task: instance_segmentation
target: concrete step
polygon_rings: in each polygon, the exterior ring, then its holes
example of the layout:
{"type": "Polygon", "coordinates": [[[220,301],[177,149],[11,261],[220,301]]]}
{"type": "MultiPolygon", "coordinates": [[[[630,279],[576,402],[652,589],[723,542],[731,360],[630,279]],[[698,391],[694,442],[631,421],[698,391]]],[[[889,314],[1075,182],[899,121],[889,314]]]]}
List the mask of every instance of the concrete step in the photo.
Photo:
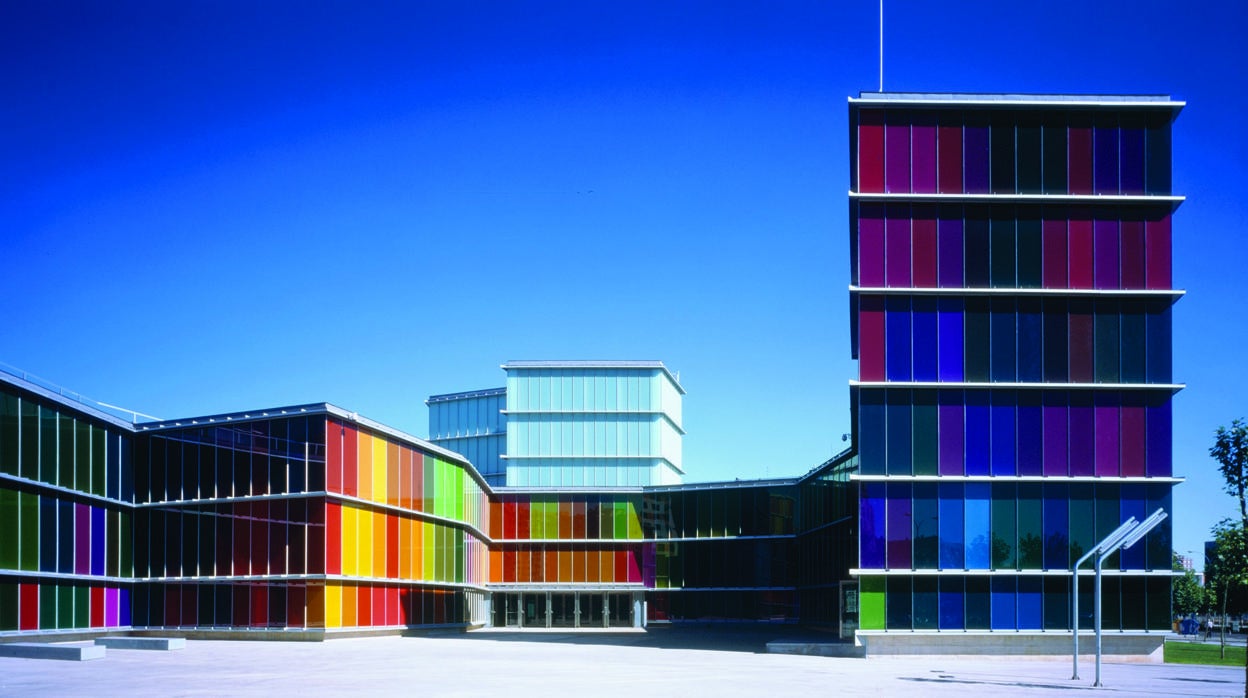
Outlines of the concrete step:
{"type": "Polygon", "coordinates": [[[0,657],[5,657],[75,661],[85,661],[105,658],[105,647],[97,645],[46,643],[31,642],[27,643],[0,643],[0,657]]]}
{"type": "Polygon", "coordinates": [[[95,639],[94,644],[113,649],[130,650],[148,650],[163,651],[184,649],[186,645],[186,638],[136,637],[105,637],[95,639]]]}

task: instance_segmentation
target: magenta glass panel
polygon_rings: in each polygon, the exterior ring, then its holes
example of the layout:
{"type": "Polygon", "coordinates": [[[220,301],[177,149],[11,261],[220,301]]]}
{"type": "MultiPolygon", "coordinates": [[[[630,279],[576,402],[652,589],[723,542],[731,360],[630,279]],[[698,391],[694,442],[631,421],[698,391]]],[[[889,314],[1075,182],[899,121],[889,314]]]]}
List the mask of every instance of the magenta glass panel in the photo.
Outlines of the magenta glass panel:
{"type": "Polygon", "coordinates": [[[1172,284],[1171,271],[1171,226],[1170,215],[1167,213],[1160,216],[1154,216],[1145,222],[1146,285],[1148,289],[1170,289],[1172,284]]]}
{"type": "Polygon", "coordinates": [[[1074,476],[1090,476],[1094,474],[1094,418],[1091,394],[1085,391],[1072,391],[1070,395],[1069,444],[1070,474],[1074,476]]]}
{"type": "Polygon", "coordinates": [[[1121,409],[1121,475],[1125,477],[1144,477],[1146,470],[1146,415],[1144,402],[1140,393],[1126,393],[1123,397],[1123,405],[1121,409]]]}
{"type": "Polygon", "coordinates": [[[914,287],[929,288],[937,287],[937,270],[938,266],[936,210],[934,206],[914,205],[913,210],[912,234],[913,238],[913,262],[912,279],[914,287]]]}
{"type": "Polygon", "coordinates": [[[1095,400],[1095,475],[1106,477],[1115,477],[1119,476],[1120,432],[1119,408],[1117,401],[1119,396],[1115,393],[1097,393],[1095,400]]]}
{"type": "Polygon", "coordinates": [[[1043,288],[1056,289],[1066,288],[1068,283],[1067,269],[1068,259],[1067,236],[1067,222],[1064,216],[1064,211],[1060,212],[1063,217],[1050,219],[1048,215],[1060,213],[1050,208],[1045,214],[1042,228],[1043,282],[1043,288]]]}
{"type": "Polygon", "coordinates": [[[939,443],[939,475],[964,475],[963,461],[964,447],[964,414],[960,391],[941,390],[938,397],[939,443]]]}
{"type": "Polygon", "coordinates": [[[909,217],[909,207],[904,205],[891,205],[887,207],[886,234],[886,285],[890,287],[911,287],[911,221],[909,217]]]}
{"type": "Polygon", "coordinates": [[[959,112],[944,112],[941,117],[938,135],[938,186],[941,193],[963,193],[962,168],[963,148],[962,129],[959,112]]]}
{"type": "Polygon", "coordinates": [[[913,191],[919,193],[935,193],[937,189],[937,131],[935,114],[921,114],[914,121],[912,132],[913,191]]]}
{"type": "Polygon", "coordinates": [[[1094,193],[1099,194],[1115,195],[1119,193],[1119,132],[1114,118],[1111,116],[1098,118],[1094,132],[1094,193]]]}
{"type": "Polygon", "coordinates": [[[1087,211],[1072,211],[1072,217],[1069,223],[1069,283],[1071,288],[1080,289],[1088,289],[1093,288],[1093,269],[1094,249],[1093,226],[1092,221],[1082,216],[1087,216],[1087,211]]]}
{"type": "Polygon", "coordinates": [[[884,239],[884,209],[882,205],[872,204],[861,204],[859,211],[858,226],[859,284],[864,287],[883,287],[885,278],[884,239]]]}
{"type": "Polygon", "coordinates": [[[114,587],[107,587],[105,590],[105,627],[116,627],[121,625],[119,617],[119,610],[118,589],[114,587]]]}
{"type": "Polygon", "coordinates": [[[860,381],[881,381],[885,379],[885,305],[883,296],[859,296],[859,359],[860,381]]]}
{"type": "Polygon", "coordinates": [[[1143,219],[1122,220],[1120,229],[1121,251],[1121,280],[1120,287],[1124,289],[1145,289],[1145,235],[1143,219]]]}
{"type": "Polygon", "coordinates": [[[1152,396],[1146,409],[1147,455],[1147,477],[1170,477],[1172,473],[1172,422],[1171,401],[1169,393],[1152,396]]]}
{"type": "Polygon", "coordinates": [[[74,522],[75,526],[74,545],[74,574],[90,574],[90,538],[89,534],[90,528],[90,506],[83,504],[74,504],[74,522]]]}
{"type": "Polygon", "coordinates": [[[635,547],[628,549],[627,562],[628,562],[627,575],[627,581],[630,583],[640,583],[642,579],[639,550],[635,547]]]}
{"type": "Polygon", "coordinates": [[[1123,117],[1120,135],[1120,186],[1122,194],[1145,194],[1145,132],[1143,120],[1135,117],[1123,117]]]}
{"type": "Polygon", "coordinates": [[[911,542],[912,513],[911,488],[908,483],[891,483],[887,484],[887,569],[912,569],[911,542]]]}
{"type": "Polygon", "coordinates": [[[1043,427],[1044,431],[1043,454],[1043,476],[1068,476],[1068,408],[1065,394],[1058,392],[1046,392],[1043,399],[1043,427]]]}
{"type": "Polygon", "coordinates": [[[911,192],[910,125],[902,112],[890,112],[886,118],[885,135],[885,191],[892,193],[907,193],[911,192]]]}
{"type": "Polygon", "coordinates": [[[884,191],[884,111],[870,109],[859,111],[858,178],[858,192],[878,193],[884,191]]]}
{"type": "Polygon", "coordinates": [[[1092,161],[1092,131],[1090,121],[1072,115],[1069,131],[1068,148],[1069,194],[1093,194],[1092,176],[1093,172],[1092,161]]]}
{"type": "Polygon", "coordinates": [[[1095,277],[1094,281],[1096,289],[1118,289],[1120,283],[1119,274],[1120,254],[1118,220],[1097,219],[1094,223],[1095,250],[1094,255],[1095,277]]]}
{"type": "Polygon", "coordinates": [[[969,116],[963,133],[964,147],[964,185],[967,193],[988,193],[990,188],[989,169],[990,156],[989,147],[989,124],[986,118],[981,115],[969,116]]]}
{"type": "Polygon", "coordinates": [[[963,286],[963,222],[960,216],[960,209],[955,207],[941,207],[938,225],[938,271],[940,288],[958,288],[963,286]]]}

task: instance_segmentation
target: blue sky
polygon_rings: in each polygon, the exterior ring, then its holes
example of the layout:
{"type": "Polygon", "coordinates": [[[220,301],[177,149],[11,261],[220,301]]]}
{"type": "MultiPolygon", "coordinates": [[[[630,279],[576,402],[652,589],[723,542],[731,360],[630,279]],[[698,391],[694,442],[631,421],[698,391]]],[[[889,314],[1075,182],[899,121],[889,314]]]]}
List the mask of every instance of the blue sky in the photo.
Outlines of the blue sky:
{"type": "MultiPolygon", "coordinates": [[[[690,480],[799,474],[839,450],[848,427],[847,218],[847,97],[878,86],[877,3],[363,3],[5,3],[0,17],[0,360],[103,401],[167,418],[326,400],[423,437],[428,394],[501,385],[500,363],[509,359],[662,358],[687,387],[685,460],[690,480]]],[[[1189,480],[1175,490],[1175,550],[1198,557],[1210,526],[1236,510],[1206,453],[1214,428],[1248,412],[1244,312],[1248,160],[1245,130],[1248,5],[1233,3],[1087,2],[887,3],[885,88],[894,91],[1161,93],[1189,102],[1174,126],[1175,189],[1189,198],[1175,218],[1175,280],[1188,294],[1175,309],[1175,376],[1189,386],[1175,401],[1175,471],[1189,480]]]]}

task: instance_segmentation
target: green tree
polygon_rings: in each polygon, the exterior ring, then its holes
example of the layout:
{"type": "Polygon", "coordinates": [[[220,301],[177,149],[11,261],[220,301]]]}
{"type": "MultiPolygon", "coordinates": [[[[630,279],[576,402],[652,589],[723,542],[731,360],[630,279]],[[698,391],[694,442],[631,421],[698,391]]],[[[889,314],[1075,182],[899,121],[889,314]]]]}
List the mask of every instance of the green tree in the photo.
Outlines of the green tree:
{"type": "MultiPolygon", "coordinates": [[[[1224,607],[1233,588],[1240,587],[1248,576],[1248,558],[1245,554],[1245,533],[1248,529],[1248,499],[1245,494],[1248,489],[1248,427],[1242,419],[1234,419],[1228,428],[1219,426],[1215,431],[1215,442],[1209,451],[1211,457],[1218,462],[1220,472],[1224,478],[1226,491],[1237,498],[1240,511],[1240,520],[1237,526],[1225,521],[1215,528],[1215,539],[1218,544],[1217,565],[1221,583],[1222,602],[1224,607]]],[[[1248,660],[1245,666],[1245,698],[1248,698],[1248,660]]],[[[1222,622],[1222,652],[1225,656],[1225,622],[1222,622]]]]}
{"type": "MultiPolygon", "coordinates": [[[[1193,570],[1187,569],[1183,577],[1175,580],[1172,584],[1172,608],[1174,613],[1181,617],[1185,617],[1199,613],[1208,608],[1208,596],[1206,588],[1200,585],[1193,570]]],[[[1172,556],[1172,570],[1177,571],[1184,571],[1177,554],[1172,556]]]]}

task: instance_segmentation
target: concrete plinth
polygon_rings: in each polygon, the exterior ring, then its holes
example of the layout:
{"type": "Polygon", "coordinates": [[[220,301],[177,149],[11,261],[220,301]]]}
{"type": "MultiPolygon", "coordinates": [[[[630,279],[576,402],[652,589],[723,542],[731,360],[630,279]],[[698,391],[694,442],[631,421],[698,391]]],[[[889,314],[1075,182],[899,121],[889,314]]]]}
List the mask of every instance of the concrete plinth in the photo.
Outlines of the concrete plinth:
{"type": "Polygon", "coordinates": [[[6,657],[36,659],[46,659],[70,661],[86,661],[105,658],[105,647],[94,645],[62,644],[48,643],[5,643],[0,645],[0,657],[6,657]]]}
{"type": "Polygon", "coordinates": [[[186,645],[186,639],[181,637],[175,638],[145,637],[107,637],[95,639],[94,644],[113,649],[130,650],[146,650],[163,651],[184,649],[186,645]]]}
{"type": "MultiPolygon", "coordinates": [[[[1048,660],[1072,657],[1072,637],[1069,633],[941,632],[922,633],[858,631],[855,642],[865,648],[867,658],[930,656],[935,657],[976,657],[988,655],[1021,659],[1043,659],[1048,660]]],[[[1159,663],[1163,662],[1164,633],[1114,633],[1102,635],[1102,657],[1105,661],[1137,663],[1159,663]]],[[[1095,634],[1080,632],[1080,662],[1093,661],[1095,652],[1095,634]]]]}

